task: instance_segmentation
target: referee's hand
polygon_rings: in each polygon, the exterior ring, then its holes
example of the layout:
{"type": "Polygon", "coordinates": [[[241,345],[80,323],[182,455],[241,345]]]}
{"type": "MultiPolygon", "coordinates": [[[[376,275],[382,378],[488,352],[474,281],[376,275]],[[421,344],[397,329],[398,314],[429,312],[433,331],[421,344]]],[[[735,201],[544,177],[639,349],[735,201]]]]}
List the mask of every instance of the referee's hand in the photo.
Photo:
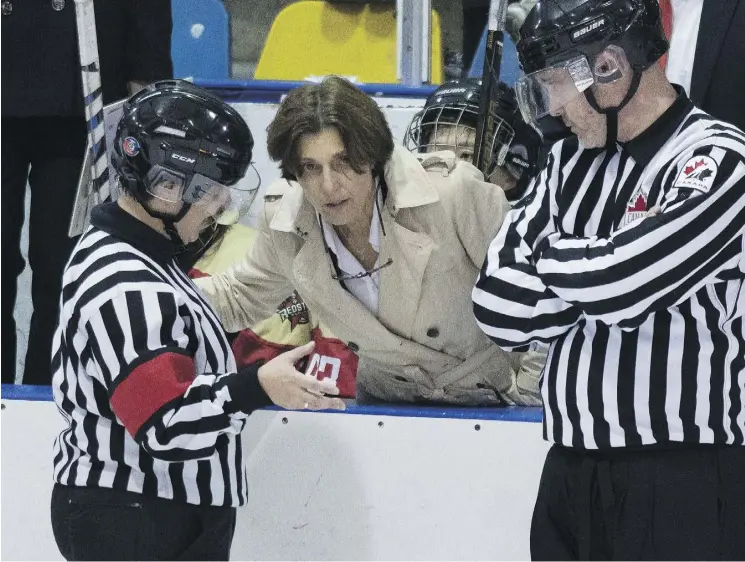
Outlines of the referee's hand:
{"type": "Polygon", "coordinates": [[[328,409],[345,410],[345,403],[339,398],[334,398],[326,395],[338,395],[339,391],[334,382],[329,379],[319,380],[312,376],[303,374],[295,369],[296,362],[310,354],[314,348],[314,341],[286,352],[268,362],[259,368],[258,373],[259,383],[272,401],[277,405],[286,409],[297,410],[323,410],[328,409]]]}

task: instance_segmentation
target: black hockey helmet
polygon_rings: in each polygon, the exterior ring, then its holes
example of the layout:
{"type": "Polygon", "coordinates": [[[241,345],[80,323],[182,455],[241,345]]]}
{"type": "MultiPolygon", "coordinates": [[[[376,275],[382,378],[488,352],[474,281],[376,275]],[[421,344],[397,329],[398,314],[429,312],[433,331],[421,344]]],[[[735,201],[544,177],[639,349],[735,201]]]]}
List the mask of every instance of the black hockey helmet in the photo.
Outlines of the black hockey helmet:
{"type": "MultiPolygon", "coordinates": [[[[429,96],[423,108],[412,118],[404,137],[404,144],[411,152],[424,152],[440,150],[451,150],[464,159],[470,161],[473,155],[476,131],[479,118],[479,107],[481,96],[481,78],[472,78],[467,80],[445,83],[429,96]],[[442,133],[445,125],[449,134],[442,133]]],[[[497,127],[487,166],[487,179],[497,166],[505,166],[517,180],[522,176],[522,172],[532,165],[532,156],[537,150],[536,142],[541,141],[524,122],[517,106],[514,90],[504,83],[500,83],[497,113],[494,117],[497,127]]]]}
{"type": "Polygon", "coordinates": [[[539,0],[528,15],[520,29],[520,38],[517,47],[522,68],[526,75],[583,54],[591,61],[611,43],[623,49],[632,68],[637,71],[645,71],[668,50],[668,42],[664,32],[658,0],[539,0]]]}
{"type": "MultiPolygon", "coordinates": [[[[527,77],[546,69],[563,68],[570,74],[578,93],[583,92],[596,110],[603,113],[617,113],[635,94],[641,74],[659,59],[667,50],[669,45],[664,32],[658,0],[538,0],[521,27],[517,49],[522,68],[527,77]],[[611,45],[617,46],[623,50],[634,74],[634,80],[626,100],[616,108],[599,109],[589,89],[599,78],[593,70],[596,57],[611,45]]],[[[548,107],[548,103],[534,87],[526,87],[526,80],[522,79],[517,84],[518,97],[524,118],[540,130],[556,132],[556,120],[549,116],[547,111],[536,115],[535,105],[548,107]]]]}
{"type": "Polygon", "coordinates": [[[255,195],[258,185],[239,188],[236,184],[244,177],[250,166],[254,141],[248,126],[238,112],[215,95],[189,82],[178,80],[165,80],[151,84],[136,94],[125,103],[114,142],[112,160],[123,189],[140,201],[148,212],[166,223],[167,229],[182,218],[191,206],[208,197],[215,186],[230,187],[230,211],[224,215],[229,222],[236,222],[241,210],[246,210],[255,195]],[[166,216],[153,212],[147,204],[153,198],[183,204],[178,214],[166,216]]]}
{"type": "Polygon", "coordinates": [[[413,152],[424,152],[438,150],[451,150],[468,159],[473,152],[475,130],[478,124],[481,83],[480,79],[467,79],[469,80],[447,82],[438,87],[427,99],[423,108],[412,118],[404,137],[404,145],[413,152]],[[458,136],[443,140],[441,130],[443,125],[450,127],[458,126],[458,136]]]}

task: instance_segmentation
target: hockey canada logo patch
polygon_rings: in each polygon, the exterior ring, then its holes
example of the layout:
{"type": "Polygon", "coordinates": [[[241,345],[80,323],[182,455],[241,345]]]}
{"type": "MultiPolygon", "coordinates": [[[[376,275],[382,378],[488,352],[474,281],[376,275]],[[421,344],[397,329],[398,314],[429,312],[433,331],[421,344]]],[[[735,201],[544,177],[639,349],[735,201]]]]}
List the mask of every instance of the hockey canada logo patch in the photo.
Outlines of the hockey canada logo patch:
{"type": "Polygon", "coordinates": [[[632,198],[627,206],[626,210],[619,226],[619,229],[635,221],[644,217],[647,213],[647,200],[644,192],[638,191],[632,198]]]}
{"type": "Polygon", "coordinates": [[[277,313],[283,321],[289,321],[291,326],[291,331],[295,329],[295,327],[301,324],[308,324],[309,322],[307,307],[302,299],[295,290],[293,294],[280,304],[277,310],[277,313]]]}
{"type": "Polygon", "coordinates": [[[675,188],[693,189],[707,194],[712,187],[717,174],[718,168],[716,161],[710,157],[706,156],[698,156],[690,159],[686,162],[674,183],[675,188]]]}

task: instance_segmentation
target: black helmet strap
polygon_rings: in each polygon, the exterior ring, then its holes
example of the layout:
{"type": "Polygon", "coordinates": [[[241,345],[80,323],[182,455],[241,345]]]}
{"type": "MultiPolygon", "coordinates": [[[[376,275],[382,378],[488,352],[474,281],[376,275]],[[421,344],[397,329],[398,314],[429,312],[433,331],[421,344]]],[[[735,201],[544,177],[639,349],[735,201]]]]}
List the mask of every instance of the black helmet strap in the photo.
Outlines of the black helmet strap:
{"type": "Polygon", "coordinates": [[[177,230],[176,225],[188,212],[193,204],[184,202],[179,212],[175,215],[168,215],[151,209],[146,198],[143,196],[143,180],[139,178],[133,173],[128,173],[124,178],[130,191],[143,208],[150,216],[163,222],[165,231],[171,241],[179,248],[186,245],[177,230]]]}
{"type": "Polygon", "coordinates": [[[172,219],[161,219],[164,225],[165,232],[176,246],[176,247],[180,249],[186,245],[183,240],[180,236],[177,230],[176,225],[176,221],[172,219]]]}
{"type": "Polygon", "coordinates": [[[585,89],[585,96],[589,104],[596,112],[606,115],[607,121],[606,150],[614,146],[618,139],[618,114],[631,100],[637,92],[642,78],[642,74],[639,70],[634,70],[631,83],[628,92],[620,104],[614,107],[602,108],[598,105],[597,101],[591,88],[585,89]]]}
{"type": "Polygon", "coordinates": [[[163,222],[165,231],[169,238],[179,249],[187,245],[180,236],[176,227],[176,225],[188,212],[193,204],[189,203],[183,203],[182,207],[176,215],[168,215],[151,210],[144,202],[143,205],[147,213],[163,222]]]}

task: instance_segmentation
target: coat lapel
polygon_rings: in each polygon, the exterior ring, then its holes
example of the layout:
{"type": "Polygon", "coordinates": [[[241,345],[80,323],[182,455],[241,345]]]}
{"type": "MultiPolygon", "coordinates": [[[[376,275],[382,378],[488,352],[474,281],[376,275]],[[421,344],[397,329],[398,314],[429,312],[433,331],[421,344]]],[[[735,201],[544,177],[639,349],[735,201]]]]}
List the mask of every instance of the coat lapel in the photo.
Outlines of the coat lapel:
{"type": "Polygon", "coordinates": [[[323,245],[321,227],[314,225],[307,229],[307,236],[293,262],[293,272],[302,295],[311,309],[318,305],[330,316],[353,332],[357,331],[354,326],[365,326],[365,333],[361,335],[367,338],[389,336],[388,331],[410,340],[419,304],[423,278],[433,247],[432,241],[428,236],[413,232],[396,223],[388,213],[384,212],[384,226],[388,235],[382,239],[380,259],[381,264],[392,258],[391,265],[382,269],[380,273],[379,314],[378,319],[337,281],[332,278],[333,267],[323,245]],[[383,331],[377,335],[373,334],[379,329],[383,331]]]}
{"type": "Polygon", "coordinates": [[[724,40],[728,33],[735,11],[740,0],[705,1],[702,12],[693,70],[690,97],[696,106],[702,105],[707,95],[712,76],[717,64],[724,40]]]}
{"type": "Polygon", "coordinates": [[[297,234],[304,242],[293,259],[293,274],[296,281],[296,288],[311,309],[315,306],[345,325],[360,324],[360,317],[364,317],[366,324],[376,321],[373,315],[336,280],[332,278],[333,266],[323,243],[322,232],[315,210],[304,198],[300,187],[295,183],[285,189],[280,207],[271,223],[271,229],[297,234]]]}
{"type": "Polygon", "coordinates": [[[434,203],[439,200],[439,195],[416,158],[404,148],[395,150],[386,170],[386,181],[391,189],[390,198],[381,210],[383,225],[387,235],[381,237],[380,265],[392,258],[392,263],[380,271],[379,306],[377,318],[339,283],[331,277],[333,268],[323,244],[322,231],[312,206],[304,199],[301,188],[296,184],[280,184],[277,189],[283,194],[281,205],[271,222],[271,229],[298,234],[304,241],[293,261],[293,274],[297,282],[296,288],[312,310],[315,305],[361,339],[381,342],[393,337],[411,339],[421,294],[423,277],[433,249],[433,241],[429,236],[409,230],[396,222],[396,214],[404,209],[434,203]]]}
{"type": "Polygon", "coordinates": [[[396,222],[388,212],[384,212],[383,223],[388,235],[382,238],[380,264],[385,263],[388,259],[392,259],[391,265],[381,270],[380,282],[379,319],[391,331],[407,339],[411,339],[413,328],[420,302],[423,278],[433,247],[433,242],[429,236],[411,231],[396,222]]]}
{"type": "Polygon", "coordinates": [[[322,309],[322,316],[328,316],[331,324],[341,324],[356,334],[355,326],[364,326],[368,333],[371,326],[379,325],[378,321],[364,305],[342,286],[339,281],[332,278],[333,266],[323,244],[321,227],[317,224],[307,232],[306,242],[300,249],[293,262],[293,273],[297,282],[297,287],[299,292],[308,305],[311,311],[315,308],[322,309]]]}

